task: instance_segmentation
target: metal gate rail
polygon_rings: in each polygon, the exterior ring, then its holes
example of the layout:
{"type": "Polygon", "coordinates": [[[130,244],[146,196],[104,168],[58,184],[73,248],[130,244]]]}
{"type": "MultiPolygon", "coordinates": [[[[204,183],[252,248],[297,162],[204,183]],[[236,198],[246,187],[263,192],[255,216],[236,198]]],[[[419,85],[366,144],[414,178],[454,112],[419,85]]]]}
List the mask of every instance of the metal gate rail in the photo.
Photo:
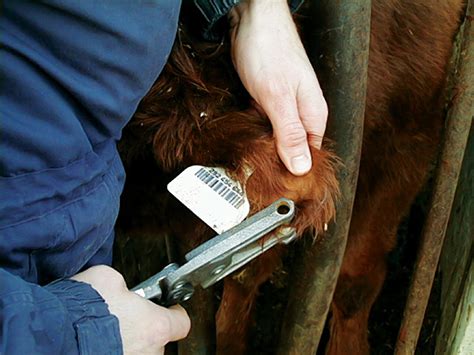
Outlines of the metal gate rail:
{"type": "Polygon", "coordinates": [[[319,343],[336,284],[345,249],[350,223],[357,182],[362,140],[365,104],[370,30],[371,0],[341,1],[319,0],[311,3],[310,17],[312,29],[307,29],[313,32],[308,39],[310,57],[313,61],[328,102],[330,117],[327,135],[335,142],[335,151],[344,164],[338,176],[342,196],[337,206],[337,221],[330,228],[324,239],[311,246],[300,245],[293,271],[292,288],[282,328],[278,350],[278,354],[314,354],[319,343]]]}
{"type": "Polygon", "coordinates": [[[474,114],[474,26],[472,22],[474,17],[474,1],[469,1],[467,6],[466,15],[455,44],[455,52],[450,81],[451,85],[451,106],[448,112],[443,146],[437,168],[431,203],[425,223],[417,259],[402,323],[397,341],[396,354],[414,354],[437,267],[448,223],[470,130],[474,114]]]}

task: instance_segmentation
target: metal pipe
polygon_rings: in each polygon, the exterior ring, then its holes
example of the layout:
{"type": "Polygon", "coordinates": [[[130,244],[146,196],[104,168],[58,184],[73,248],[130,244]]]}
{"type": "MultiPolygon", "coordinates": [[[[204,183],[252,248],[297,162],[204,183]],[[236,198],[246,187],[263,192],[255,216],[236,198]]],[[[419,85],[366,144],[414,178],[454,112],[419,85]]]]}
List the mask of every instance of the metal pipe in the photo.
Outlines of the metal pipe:
{"type": "Polygon", "coordinates": [[[216,346],[215,335],[215,313],[213,288],[203,289],[197,288],[193,297],[185,306],[191,318],[192,326],[190,333],[186,339],[182,340],[178,343],[178,355],[203,355],[214,354],[216,346]]]}
{"type": "Polygon", "coordinates": [[[343,1],[319,0],[311,3],[310,18],[312,28],[305,29],[313,32],[306,41],[310,46],[308,51],[319,77],[329,106],[330,116],[327,135],[335,142],[335,151],[344,164],[338,176],[342,196],[337,206],[337,222],[330,226],[329,233],[320,241],[310,246],[300,243],[297,260],[294,266],[290,296],[283,323],[278,354],[314,354],[317,348],[334,292],[345,249],[356,189],[363,132],[366,91],[370,28],[371,0],[343,1]]]}
{"type": "Polygon", "coordinates": [[[438,164],[430,209],[425,223],[417,259],[402,323],[397,340],[396,354],[414,354],[423,320],[446,231],[455,194],[464,154],[474,113],[474,27],[472,23],[474,16],[474,7],[473,2],[469,1],[464,22],[461,26],[455,45],[455,58],[450,82],[454,83],[451,94],[451,106],[448,112],[443,146],[438,164]]]}

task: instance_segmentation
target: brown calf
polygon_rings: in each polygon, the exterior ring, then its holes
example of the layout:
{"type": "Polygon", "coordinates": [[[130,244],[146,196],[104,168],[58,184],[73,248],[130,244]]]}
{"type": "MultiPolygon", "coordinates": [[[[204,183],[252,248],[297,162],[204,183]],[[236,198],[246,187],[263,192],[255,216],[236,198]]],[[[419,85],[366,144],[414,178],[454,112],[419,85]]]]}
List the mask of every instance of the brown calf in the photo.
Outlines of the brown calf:
{"type": "MultiPolygon", "coordinates": [[[[368,354],[367,325],[370,310],[382,286],[385,277],[386,255],[395,245],[397,228],[423,184],[436,153],[443,121],[443,104],[441,95],[446,75],[446,66],[462,6],[462,0],[373,0],[372,22],[365,124],[359,181],[348,243],[332,306],[331,335],[327,350],[329,354],[368,354]]],[[[310,173],[302,177],[295,177],[287,172],[277,155],[270,123],[267,118],[255,109],[232,68],[227,45],[216,49],[191,37],[184,30],[180,30],[170,60],[162,74],[140,106],[123,139],[122,152],[132,184],[144,185],[143,194],[165,194],[163,186],[168,180],[188,166],[195,164],[224,167],[236,178],[244,181],[246,166],[255,170],[246,183],[246,191],[254,213],[282,196],[295,200],[298,213],[293,224],[300,234],[308,230],[317,233],[323,232],[323,227],[334,215],[334,202],[338,193],[335,171],[338,163],[325,141],[322,150],[312,150],[314,165],[310,173]]],[[[228,277],[225,281],[221,304],[217,316],[217,348],[220,353],[245,353],[245,343],[259,286],[268,279],[281,261],[282,248],[276,248],[255,261],[236,277],[228,277]]],[[[141,229],[150,231],[166,229],[177,238],[182,253],[213,235],[206,226],[172,199],[160,200],[159,211],[165,218],[154,217],[150,210],[157,210],[151,201],[132,206],[134,189],[129,186],[124,193],[123,208],[141,229]]]]}

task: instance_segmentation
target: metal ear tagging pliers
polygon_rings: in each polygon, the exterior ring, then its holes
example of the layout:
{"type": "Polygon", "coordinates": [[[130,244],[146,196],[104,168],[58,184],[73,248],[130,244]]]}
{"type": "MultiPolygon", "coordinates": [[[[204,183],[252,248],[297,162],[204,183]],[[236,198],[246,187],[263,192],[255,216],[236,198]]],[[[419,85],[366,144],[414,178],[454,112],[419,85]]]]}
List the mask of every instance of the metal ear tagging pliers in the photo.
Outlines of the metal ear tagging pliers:
{"type": "Polygon", "coordinates": [[[132,289],[137,294],[147,299],[156,299],[162,306],[169,306],[186,301],[193,295],[194,287],[199,285],[203,288],[207,288],[241,267],[277,244],[282,243],[286,244],[295,239],[296,235],[294,228],[285,227],[264,238],[268,233],[283,225],[288,224],[292,220],[295,213],[294,202],[283,197],[261,211],[253,215],[229,230],[211,239],[189,252],[185,257],[186,262],[181,266],[175,263],[169,264],[161,271],[132,289]]]}

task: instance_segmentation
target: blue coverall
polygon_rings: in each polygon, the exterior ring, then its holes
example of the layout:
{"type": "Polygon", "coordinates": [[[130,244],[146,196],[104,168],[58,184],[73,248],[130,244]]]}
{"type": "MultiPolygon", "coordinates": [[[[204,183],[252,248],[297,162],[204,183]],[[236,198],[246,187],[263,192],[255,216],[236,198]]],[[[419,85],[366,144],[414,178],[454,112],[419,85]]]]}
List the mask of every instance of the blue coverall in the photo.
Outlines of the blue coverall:
{"type": "MultiPolygon", "coordinates": [[[[111,263],[115,221],[117,216],[125,175],[116,147],[122,129],[132,116],[139,102],[159,75],[169,55],[176,33],[180,4],[179,0],[132,1],[118,0],[45,0],[41,2],[27,2],[20,0],[3,0],[0,12],[0,335],[0,354],[122,354],[122,343],[117,318],[109,313],[107,305],[95,290],[88,285],[67,278],[93,265],[111,263]]],[[[194,0],[201,15],[203,34],[208,39],[219,39],[214,30],[216,23],[240,0],[194,0]]],[[[292,0],[291,6],[294,11],[302,1],[292,0]]]]}
{"type": "Polygon", "coordinates": [[[103,299],[89,285],[65,279],[92,265],[111,263],[114,224],[118,213],[120,195],[124,182],[124,170],[115,146],[122,129],[162,69],[170,52],[176,33],[180,1],[61,1],[29,2],[4,0],[0,23],[1,50],[0,55],[0,295],[0,354],[59,354],[92,353],[97,354],[122,353],[122,346],[117,317],[111,315],[103,299]]]}

